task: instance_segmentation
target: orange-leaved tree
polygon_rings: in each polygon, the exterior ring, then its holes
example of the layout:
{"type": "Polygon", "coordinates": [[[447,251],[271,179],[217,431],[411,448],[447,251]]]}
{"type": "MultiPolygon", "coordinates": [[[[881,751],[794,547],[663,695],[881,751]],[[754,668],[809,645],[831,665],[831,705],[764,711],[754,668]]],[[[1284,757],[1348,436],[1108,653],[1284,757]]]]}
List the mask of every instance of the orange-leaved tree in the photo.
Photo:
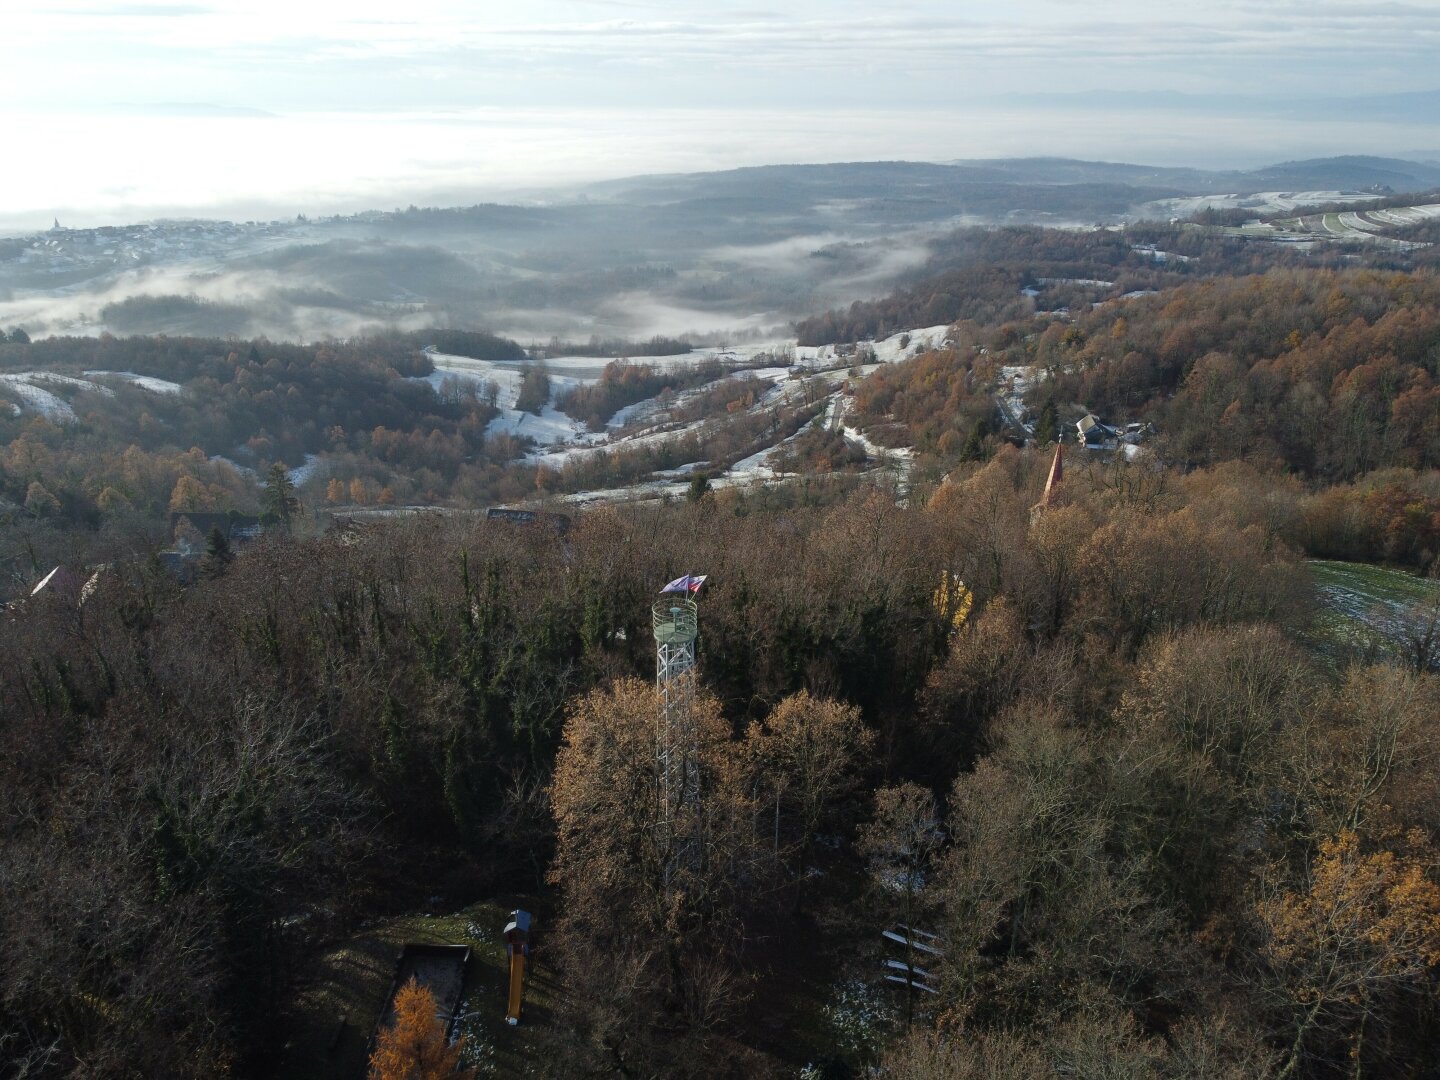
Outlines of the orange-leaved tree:
{"type": "Polygon", "coordinates": [[[1381,850],[1366,855],[1355,832],[1342,831],[1336,838],[1322,842],[1311,869],[1309,887],[1260,903],[1259,914],[1266,935],[1265,954],[1279,977],[1278,989],[1293,1013],[1295,1033],[1288,1060],[1280,1075],[1290,1077],[1308,1056],[1325,1057],[1327,1038],[1329,1053],[1359,1061],[1365,1041],[1383,1046],[1404,1014],[1400,999],[1409,994],[1422,995],[1440,959],[1440,890],[1424,871],[1434,854],[1418,831],[1405,839],[1418,855],[1381,850]]]}
{"type": "Polygon", "coordinates": [[[393,1023],[380,1031],[370,1062],[370,1080],[474,1080],[474,1069],[460,1070],[459,1064],[464,1038],[451,1045],[447,1043],[444,1024],[437,1015],[436,1001],[430,989],[420,986],[413,977],[397,991],[395,998],[395,1018],[393,1023]]]}

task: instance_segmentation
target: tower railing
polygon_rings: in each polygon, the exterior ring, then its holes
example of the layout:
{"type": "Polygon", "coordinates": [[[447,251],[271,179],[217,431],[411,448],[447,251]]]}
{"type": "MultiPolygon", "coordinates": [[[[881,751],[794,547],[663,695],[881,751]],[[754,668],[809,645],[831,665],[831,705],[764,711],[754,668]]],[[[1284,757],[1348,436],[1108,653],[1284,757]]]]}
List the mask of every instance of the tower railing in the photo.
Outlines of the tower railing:
{"type": "Polygon", "coordinates": [[[693,642],[698,632],[698,605],[693,599],[672,595],[659,597],[652,605],[652,619],[654,636],[660,645],[670,645],[693,642]]]}

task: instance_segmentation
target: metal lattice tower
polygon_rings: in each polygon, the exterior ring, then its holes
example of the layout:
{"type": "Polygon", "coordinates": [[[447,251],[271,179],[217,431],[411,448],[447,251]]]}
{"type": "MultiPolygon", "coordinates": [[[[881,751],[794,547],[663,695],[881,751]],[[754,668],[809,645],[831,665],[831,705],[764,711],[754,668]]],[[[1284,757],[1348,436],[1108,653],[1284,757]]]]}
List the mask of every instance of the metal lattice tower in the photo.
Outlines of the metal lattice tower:
{"type": "Polygon", "coordinates": [[[698,631],[698,605],[688,596],[666,594],[652,604],[653,631],[657,644],[657,687],[661,702],[657,734],[657,759],[660,782],[659,826],[673,837],[674,825],[680,806],[694,804],[699,798],[698,742],[694,714],[695,680],[695,644],[698,631]]]}

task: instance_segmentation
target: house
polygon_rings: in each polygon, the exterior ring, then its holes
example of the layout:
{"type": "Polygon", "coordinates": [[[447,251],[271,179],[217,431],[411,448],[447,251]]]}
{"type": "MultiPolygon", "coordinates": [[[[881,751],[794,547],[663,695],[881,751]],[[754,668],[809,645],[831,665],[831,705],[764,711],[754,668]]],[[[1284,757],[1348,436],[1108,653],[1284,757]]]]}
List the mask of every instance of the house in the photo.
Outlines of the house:
{"type": "Polygon", "coordinates": [[[1117,447],[1123,431],[1101,421],[1092,414],[1088,413],[1077,422],[1078,440],[1087,450],[1113,450],[1117,447]]]}
{"type": "Polygon", "coordinates": [[[1077,439],[1085,449],[1095,451],[1122,451],[1127,458],[1133,458],[1140,452],[1139,448],[1146,439],[1156,433],[1154,426],[1148,423],[1131,422],[1122,427],[1108,424],[1087,413],[1077,424],[1077,439]]]}
{"type": "Polygon", "coordinates": [[[232,543],[249,541],[258,538],[263,532],[260,518],[231,512],[226,513],[178,511],[170,514],[169,520],[170,534],[173,539],[184,521],[202,538],[208,538],[213,530],[218,528],[222,536],[232,543]]]}

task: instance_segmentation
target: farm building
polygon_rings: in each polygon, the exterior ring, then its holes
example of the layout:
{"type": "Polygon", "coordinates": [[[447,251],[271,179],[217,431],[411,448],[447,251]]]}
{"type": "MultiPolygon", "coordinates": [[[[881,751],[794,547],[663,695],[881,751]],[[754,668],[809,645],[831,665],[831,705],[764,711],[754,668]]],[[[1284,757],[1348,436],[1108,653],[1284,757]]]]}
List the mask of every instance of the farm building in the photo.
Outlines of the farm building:
{"type": "Polygon", "coordinates": [[[260,517],[231,512],[223,513],[184,511],[172,511],[170,515],[170,527],[172,538],[178,531],[188,533],[192,532],[202,537],[208,537],[212,530],[219,529],[222,536],[233,543],[256,539],[263,533],[260,517]]]}
{"type": "Polygon", "coordinates": [[[1092,414],[1088,413],[1076,423],[1078,441],[1087,449],[1115,450],[1122,434],[1121,430],[1103,422],[1092,414]]]}
{"type": "Polygon", "coordinates": [[[1092,414],[1088,413],[1077,422],[1077,441],[1088,450],[1105,451],[1114,451],[1121,448],[1138,446],[1154,433],[1153,425],[1140,423],[1130,423],[1122,427],[1103,422],[1092,414]]]}

